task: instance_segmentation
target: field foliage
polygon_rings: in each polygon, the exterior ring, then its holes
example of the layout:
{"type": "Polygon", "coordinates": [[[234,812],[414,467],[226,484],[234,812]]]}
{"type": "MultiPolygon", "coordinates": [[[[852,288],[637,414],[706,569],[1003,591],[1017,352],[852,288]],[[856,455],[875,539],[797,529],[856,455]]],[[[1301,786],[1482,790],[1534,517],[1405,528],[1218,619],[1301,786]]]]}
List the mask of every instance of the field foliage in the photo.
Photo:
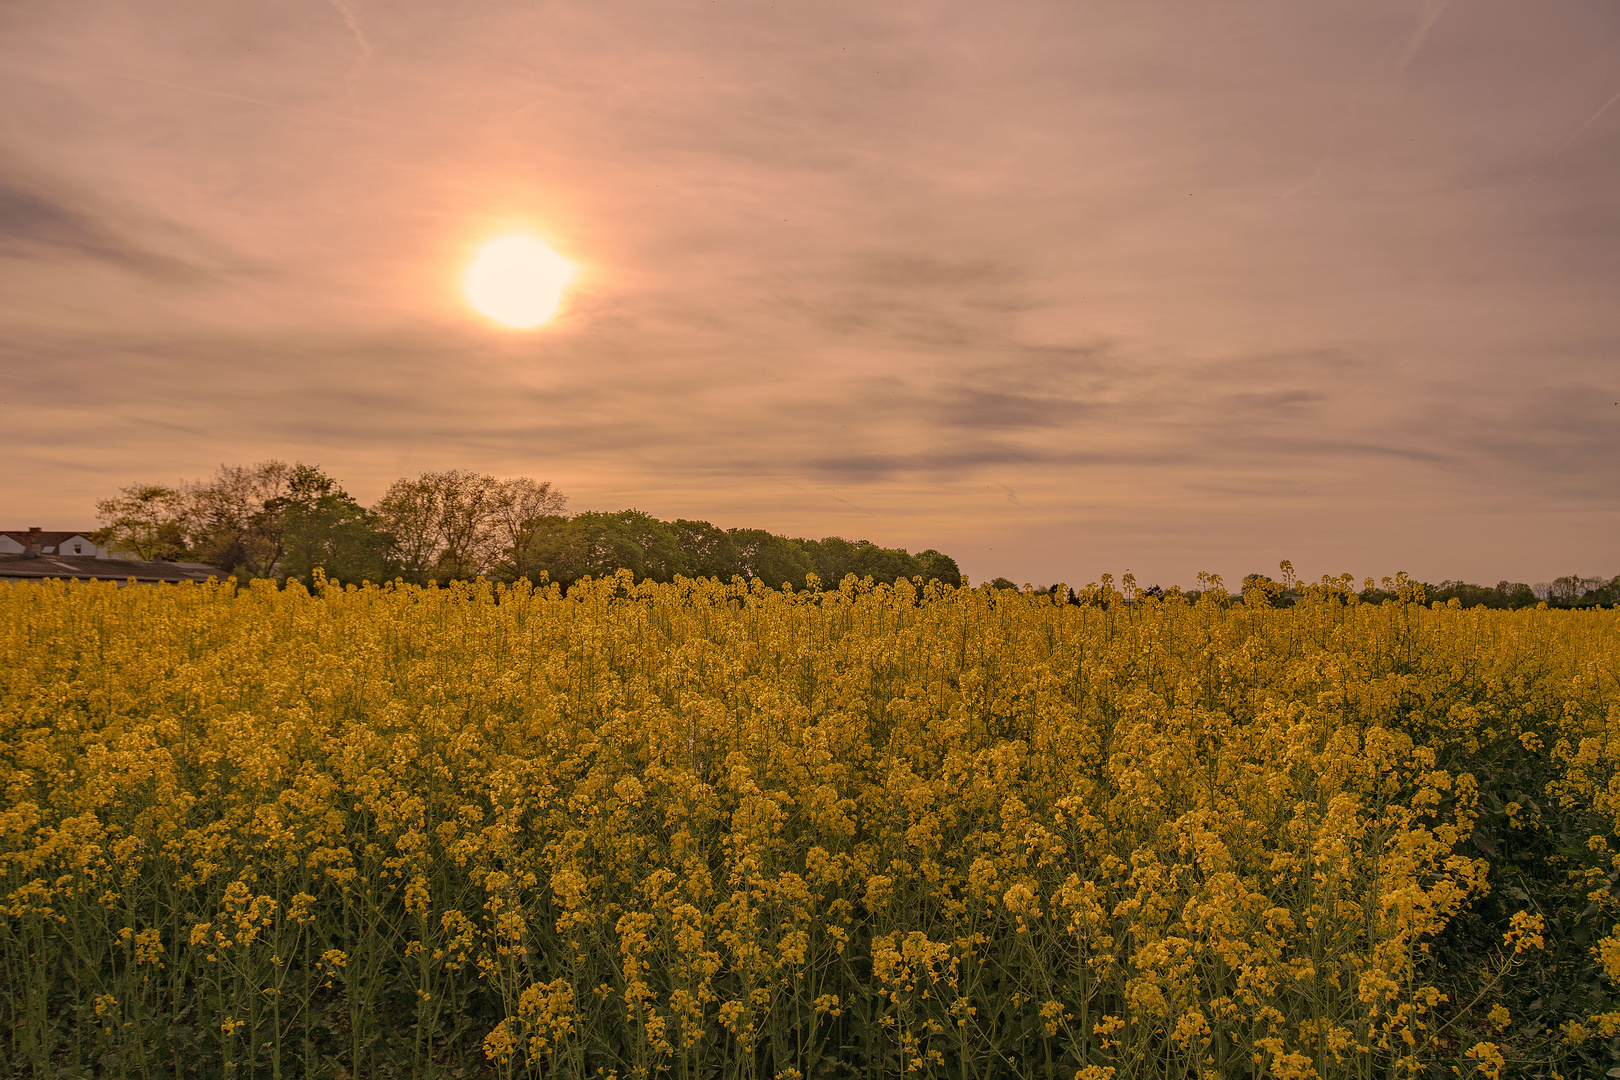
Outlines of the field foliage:
{"type": "Polygon", "coordinates": [[[1092,588],[1074,605],[1019,591],[855,582],[802,592],[707,580],[638,584],[626,574],[572,587],[354,587],[30,585],[0,589],[0,862],[6,905],[0,924],[0,1053],[19,1076],[389,1076],[1058,1078],[1601,1075],[1616,1048],[1615,817],[1620,808],[1620,612],[1431,607],[1410,584],[1376,606],[1328,580],[1279,609],[1261,592],[1139,598],[1092,588]]]}

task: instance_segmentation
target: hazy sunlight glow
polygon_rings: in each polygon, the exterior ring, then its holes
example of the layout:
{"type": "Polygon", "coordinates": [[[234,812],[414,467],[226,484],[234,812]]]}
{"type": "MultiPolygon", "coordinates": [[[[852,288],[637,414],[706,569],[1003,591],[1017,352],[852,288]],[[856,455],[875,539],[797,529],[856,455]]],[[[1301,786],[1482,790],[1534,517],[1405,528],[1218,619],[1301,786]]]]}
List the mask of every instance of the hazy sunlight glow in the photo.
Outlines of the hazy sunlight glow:
{"type": "Polygon", "coordinates": [[[511,235],[496,239],[483,246],[467,271],[464,286],[467,297],[475,309],[494,320],[516,329],[526,329],[541,325],[550,319],[558,309],[563,291],[573,276],[574,266],[531,235],[511,235]]]}

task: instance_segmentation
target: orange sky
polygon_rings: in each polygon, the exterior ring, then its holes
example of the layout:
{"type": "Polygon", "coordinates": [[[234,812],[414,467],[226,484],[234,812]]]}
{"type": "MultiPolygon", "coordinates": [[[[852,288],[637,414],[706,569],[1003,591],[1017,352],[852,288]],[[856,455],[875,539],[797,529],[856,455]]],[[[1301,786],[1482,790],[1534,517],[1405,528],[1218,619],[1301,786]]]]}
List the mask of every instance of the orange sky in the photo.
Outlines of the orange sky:
{"type": "Polygon", "coordinates": [[[1200,568],[1238,577],[1290,557],[1302,571],[1540,581],[1561,573],[1620,573],[1620,6],[1608,0],[1531,5],[1501,0],[961,3],[382,3],[13,0],[0,14],[0,526],[93,525],[93,501],[132,481],[172,482],[270,456],[319,464],[367,502],[397,476],[449,466],[554,480],[578,509],[623,509],[951,552],[972,577],[1084,581],[1130,568],[1144,581],[1189,583],[1200,568]],[[558,319],[535,332],[504,332],[468,310],[457,283],[478,244],[513,227],[540,234],[580,269],[558,319]]]}

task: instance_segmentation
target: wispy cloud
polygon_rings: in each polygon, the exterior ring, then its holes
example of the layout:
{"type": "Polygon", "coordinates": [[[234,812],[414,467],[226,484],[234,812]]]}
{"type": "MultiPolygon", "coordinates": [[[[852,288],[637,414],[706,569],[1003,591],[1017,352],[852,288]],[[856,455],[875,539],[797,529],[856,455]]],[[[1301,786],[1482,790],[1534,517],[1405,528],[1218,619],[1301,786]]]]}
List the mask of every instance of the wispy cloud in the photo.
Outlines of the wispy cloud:
{"type": "Polygon", "coordinates": [[[187,261],[151,249],[133,240],[89,204],[0,177],[0,256],[24,259],[35,259],[68,255],[95,260],[130,272],[172,279],[195,279],[202,271],[187,261]]]}

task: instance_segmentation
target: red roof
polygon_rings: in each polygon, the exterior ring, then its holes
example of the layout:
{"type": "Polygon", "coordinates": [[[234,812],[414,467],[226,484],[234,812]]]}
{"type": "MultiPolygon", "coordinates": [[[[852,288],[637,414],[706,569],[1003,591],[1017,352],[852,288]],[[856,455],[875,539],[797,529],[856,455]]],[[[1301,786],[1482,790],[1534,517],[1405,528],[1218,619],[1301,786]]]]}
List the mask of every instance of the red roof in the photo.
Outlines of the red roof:
{"type": "Polygon", "coordinates": [[[36,542],[46,546],[55,546],[76,536],[88,539],[92,530],[74,531],[35,531],[27,529],[21,530],[0,530],[0,534],[5,536],[26,547],[36,542]]]}

